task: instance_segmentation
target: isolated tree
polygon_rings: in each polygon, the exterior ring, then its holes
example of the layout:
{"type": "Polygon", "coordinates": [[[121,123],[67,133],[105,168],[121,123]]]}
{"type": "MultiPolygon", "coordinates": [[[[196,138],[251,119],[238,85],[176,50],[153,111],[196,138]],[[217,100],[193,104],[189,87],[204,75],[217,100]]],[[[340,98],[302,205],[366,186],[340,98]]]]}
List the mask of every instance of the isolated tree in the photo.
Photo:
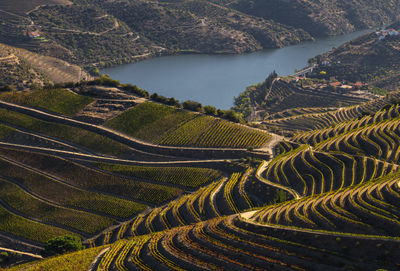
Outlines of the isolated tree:
{"type": "Polygon", "coordinates": [[[48,240],[45,245],[45,249],[42,254],[45,256],[50,256],[60,254],[64,254],[64,253],[76,251],[84,249],[84,247],[82,244],[80,237],[76,236],[68,235],[64,236],[61,236],[53,238],[48,240]]]}
{"type": "Polygon", "coordinates": [[[214,106],[208,105],[206,106],[204,106],[204,110],[206,114],[215,116],[217,114],[217,110],[214,106]]]}
{"type": "Polygon", "coordinates": [[[201,103],[189,100],[182,103],[183,107],[183,108],[188,110],[200,112],[204,109],[203,108],[201,104],[201,103]]]}

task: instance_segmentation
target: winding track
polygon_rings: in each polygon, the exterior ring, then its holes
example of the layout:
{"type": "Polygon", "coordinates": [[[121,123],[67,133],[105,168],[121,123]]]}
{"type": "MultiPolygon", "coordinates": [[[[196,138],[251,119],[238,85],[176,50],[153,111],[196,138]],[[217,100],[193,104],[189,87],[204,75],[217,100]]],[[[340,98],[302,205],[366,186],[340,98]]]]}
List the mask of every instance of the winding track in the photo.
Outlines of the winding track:
{"type": "Polygon", "coordinates": [[[276,187],[276,188],[284,190],[291,194],[294,198],[294,199],[298,200],[302,198],[296,191],[288,187],[277,184],[269,181],[262,177],[262,173],[263,173],[270,162],[271,160],[269,161],[263,161],[262,164],[257,170],[255,175],[258,180],[270,186],[276,187]]]}
{"type": "Polygon", "coordinates": [[[39,255],[31,253],[25,252],[20,251],[6,248],[2,247],[0,247],[0,251],[4,251],[18,254],[23,255],[29,256],[37,259],[43,259],[43,257],[39,255]]]}
{"type": "MultiPolygon", "coordinates": [[[[224,159],[195,160],[166,161],[142,161],[123,159],[101,156],[100,155],[88,154],[74,152],[48,148],[17,144],[5,142],[0,141],[0,147],[3,147],[20,150],[34,151],[35,152],[53,155],[66,158],[70,158],[94,162],[112,163],[132,165],[159,166],[188,166],[203,165],[219,163],[225,163],[228,161],[224,159]]],[[[235,161],[238,159],[233,159],[231,161],[235,161]]]]}

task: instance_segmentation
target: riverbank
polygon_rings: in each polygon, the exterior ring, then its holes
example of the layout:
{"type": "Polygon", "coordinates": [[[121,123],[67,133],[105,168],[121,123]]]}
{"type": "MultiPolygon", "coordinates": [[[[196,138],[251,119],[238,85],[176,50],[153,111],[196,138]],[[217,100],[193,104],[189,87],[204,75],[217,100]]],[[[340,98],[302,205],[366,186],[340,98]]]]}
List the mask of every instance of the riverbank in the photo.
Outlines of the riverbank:
{"type": "Polygon", "coordinates": [[[373,30],[362,30],[350,34],[319,39],[314,42],[307,42],[278,49],[265,50],[252,53],[236,55],[194,54],[173,55],[146,59],[139,62],[102,69],[101,73],[108,74],[114,79],[118,80],[122,83],[128,83],[135,84],[147,90],[169,97],[174,97],[182,101],[187,100],[194,100],[200,102],[204,105],[212,105],[222,109],[230,109],[233,105],[233,98],[238,95],[250,85],[264,81],[268,74],[275,70],[280,75],[292,74],[296,70],[307,66],[309,59],[353,39],[368,33],[373,30]]]}

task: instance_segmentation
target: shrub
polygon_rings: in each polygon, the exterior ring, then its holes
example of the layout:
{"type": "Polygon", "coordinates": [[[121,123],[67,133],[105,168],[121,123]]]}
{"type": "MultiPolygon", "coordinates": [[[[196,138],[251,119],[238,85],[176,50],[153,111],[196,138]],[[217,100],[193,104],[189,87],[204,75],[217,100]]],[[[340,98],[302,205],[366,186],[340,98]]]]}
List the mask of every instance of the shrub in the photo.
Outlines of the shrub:
{"type": "Polygon", "coordinates": [[[199,112],[203,111],[203,107],[202,107],[201,103],[189,100],[182,103],[183,107],[183,108],[189,110],[199,112]]]}
{"type": "Polygon", "coordinates": [[[102,75],[102,76],[92,81],[90,81],[86,84],[91,85],[100,85],[113,87],[117,87],[121,84],[120,83],[118,80],[114,80],[110,78],[110,77],[106,75],[102,75]]]}
{"type": "Polygon", "coordinates": [[[217,114],[217,109],[213,106],[208,105],[204,107],[204,110],[206,114],[214,116],[217,114]]]}
{"type": "Polygon", "coordinates": [[[45,256],[57,255],[58,254],[63,254],[84,249],[84,247],[82,244],[80,237],[68,235],[64,236],[61,236],[53,238],[48,240],[45,245],[45,249],[42,254],[45,256]]]}
{"type": "Polygon", "coordinates": [[[149,96],[150,96],[148,92],[135,85],[128,84],[124,84],[119,87],[124,90],[142,97],[149,98],[149,96]]]}
{"type": "Polygon", "coordinates": [[[235,122],[240,122],[241,118],[241,115],[238,113],[232,110],[218,110],[217,112],[219,117],[235,122]]]}
{"type": "Polygon", "coordinates": [[[174,98],[169,98],[166,103],[166,104],[171,106],[180,107],[180,104],[178,100],[174,98]]]}

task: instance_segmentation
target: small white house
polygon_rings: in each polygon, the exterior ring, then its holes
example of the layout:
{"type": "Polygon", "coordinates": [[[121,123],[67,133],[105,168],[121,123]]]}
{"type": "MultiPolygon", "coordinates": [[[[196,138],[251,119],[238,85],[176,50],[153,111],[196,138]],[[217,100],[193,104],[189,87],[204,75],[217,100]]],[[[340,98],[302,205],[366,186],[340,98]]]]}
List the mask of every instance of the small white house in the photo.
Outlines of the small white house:
{"type": "Polygon", "coordinates": [[[392,29],[385,29],[387,30],[382,30],[376,33],[378,35],[378,39],[381,40],[385,39],[388,36],[396,36],[400,35],[400,32],[396,31],[398,30],[392,29]]]}
{"type": "Polygon", "coordinates": [[[388,34],[391,36],[398,36],[400,33],[394,29],[388,29],[388,34]]]}

